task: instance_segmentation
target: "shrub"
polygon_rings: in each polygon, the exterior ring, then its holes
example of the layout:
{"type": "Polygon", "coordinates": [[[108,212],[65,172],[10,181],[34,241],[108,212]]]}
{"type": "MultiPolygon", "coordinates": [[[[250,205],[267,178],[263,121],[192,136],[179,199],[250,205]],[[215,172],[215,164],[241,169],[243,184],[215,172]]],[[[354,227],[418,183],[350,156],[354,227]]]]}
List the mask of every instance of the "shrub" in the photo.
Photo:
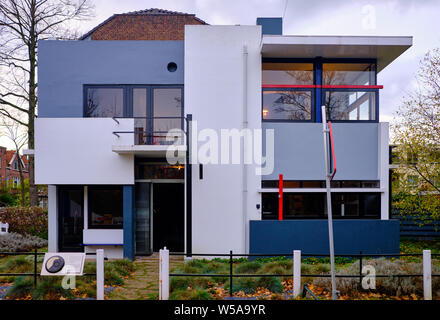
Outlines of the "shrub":
{"type": "Polygon", "coordinates": [[[241,274],[251,274],[255,273],[262,267],[262,263],[258,261],[250,261],[238,265],[235,269],[235,272],[241,274]]]}
{"type": "Polygon", "coordinates": [[[7,297],[11,299],[21,298],[26,296],[26,295],[30,294],[33,289],[33,282],[30,278],[26,279],[25,277],[18,277],[15,281],[13,285],[9,290],[7,294],[7,297]]]}
{"type": "Polygon", "coordinates": [[[6,207],[11,206],[17,205],[19,201],[8,193],[5,192],[5,193],[0,194],[0,206],[6,207]]]}
{"type": "Polygon", "coordinates": [[[28,251],[32,249],[39,248],[47,246],[47,240],[37,237],[29,235],[22,235],[15,233],[9,233],[7,234],[0,235],[0,252],[21,252],[28,251]]]}
{"type": "MultiPolygon", "coordinates": [[[[376,278],[376,290],[381,293],[398,296],[414,294],[423,295],[423,281],[422,277],[388,277],[386,278],[376,278]]],[[[407,262],[403,260],[396,260],[381,258],[379,259],[373,259],[365,261],[363,265],[372,265],[375,269],[377,275],[422,274],[423,270],[422,263],[407,262]]],[[[337,289],[343,294],[348,294],[357,293],[360,287],[359,278],[337,278],[336,283],[337,289]]],[[[359,274],[359,261],[356,262],[338,271],[337,274],[343,274],[354,275],[359,274]]],[[[321,287],[328,291],[331,290],[330,278],[316,278],[313,282],[316,286],[321,287]]],[[[440,279],[437,277],[432,277],[432,284],[433,296],[440,297],[440,279]]],[[[432,273],[440,273],[440,266],[432,265],[432,273]]]]}
{"type": "Polygon", "coordinates": [[[39,207],[8,207],[0,209],[0,221],[4,223],[9,223],[9,231],[25,235],[27,234],[40,237],[47,239],[48,227],[48,222],[47,211],[45,211],[39,207]]]}
{"type": "Polygon", "coordinates": [[[40,300],[57,300],[61,296],[65,297],[72,298],[73,295],[71,289],[64,289],[61,284],[62,282],[61,277],[44,277],[43,279],[37,282],[37,286],[32,292],[32,298],[40,300]]]}
{"type": "MultiPolygon", "coordinates": [[[[246,294],[251,294],[255,293],[257,288],[258,288],[258,282],[259,278],[249,277],[243,277],[239,278],[234,278],[233,281],[233,292],[237,292],[242,291],[246,294]]],[[[230,290],[230,285],[228,281],[225,286],[225,290],[228,291],[230,290]]]]}
{"type": "Polygon", "coordinates": [[[259,287],[265,288],[272,292],[276,293],[280,293],[283,292],[283,288],[284,289],[280,279],[277,277],[261,277],[258,282],[257,285],[259,287]]]}

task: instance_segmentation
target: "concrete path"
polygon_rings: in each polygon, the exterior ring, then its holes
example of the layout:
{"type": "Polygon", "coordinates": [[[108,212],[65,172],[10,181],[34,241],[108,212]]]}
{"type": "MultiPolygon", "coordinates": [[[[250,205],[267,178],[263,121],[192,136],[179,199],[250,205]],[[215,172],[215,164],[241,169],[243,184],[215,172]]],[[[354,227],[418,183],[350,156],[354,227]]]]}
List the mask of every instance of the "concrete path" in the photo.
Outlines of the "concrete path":
{"type": "MultiPolygon", "coordinates": [[[[158,253],[154,253],[152,256],[146,257],[137,257],[135,261],[136,269],[132,278],[125,280],[125,284],[120,287],[117,287],[113,292],[109,293],[106,297],[107,300],[145,300],[158,299],[159,287],[159,257],[158,253]]],[[[170,256],[170,270],[175,267],[179,266],[183,264],[183,257],[179,256],[170,256]]]]}

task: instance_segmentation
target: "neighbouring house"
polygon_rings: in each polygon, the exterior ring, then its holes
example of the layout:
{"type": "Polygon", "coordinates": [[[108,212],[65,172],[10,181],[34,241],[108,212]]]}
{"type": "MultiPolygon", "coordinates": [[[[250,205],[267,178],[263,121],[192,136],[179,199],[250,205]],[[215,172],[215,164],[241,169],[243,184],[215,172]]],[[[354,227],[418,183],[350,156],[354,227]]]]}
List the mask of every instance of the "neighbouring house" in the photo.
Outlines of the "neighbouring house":
{"type": "Polygon", "coordinates": [[[36,184],[48,184],[49,251],[92,251],[103,247],[109,257],[148,255],[166,246],[172,251],[191,253],[288,253],[297,248],[310,253],[328,253],[324,157],[321,106],[325,105],[328,120],[332,120],[337,169],[332,186],[335,244],[335,253],[399,253],[399,223],[389,217],[389,180],[388,123],[379,122],[379,95],[383,88],[377,81],[377,75],[412,45],[412,37],[362,36],[299,36],[282,34],[282,18],[258,18],[256,25],[210,26],[193,15],[157,9],[151,9],[113,16],[76,41],[39,41],[39,115],[35,123],[36,184]],[[279,212],[279,174],[283,175],[283,211],[279,212]]]}
{"type": "Polygon", "coordinates": [[[22,155],[18,156],[16,151],[12,150],[8,150],[4,147],[0,147],[0,183],[3,183],[10,187],[14,187],[15,188],[19,186],[21,181],[19,167],[19,160],[21,163],[23,173],[23,177],[25,180],[29,178],[29,175],[27,163],[28,163],[27,156],[22,155]]]}

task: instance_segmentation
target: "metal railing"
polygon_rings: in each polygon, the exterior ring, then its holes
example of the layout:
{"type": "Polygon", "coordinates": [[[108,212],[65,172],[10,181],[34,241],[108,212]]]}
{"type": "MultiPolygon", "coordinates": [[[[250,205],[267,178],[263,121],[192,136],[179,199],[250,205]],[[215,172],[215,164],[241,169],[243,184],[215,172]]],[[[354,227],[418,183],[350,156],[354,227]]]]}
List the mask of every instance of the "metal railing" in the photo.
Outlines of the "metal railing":
{"type": "MultiPolygon", "coordinates": [[[[169,277],[229,277],[229,295],[233,297],[233,278],[248,277],[292,277],[293,273],[285,274],[238,274],[233,272],[234,257],[252,257],[256,258],[269,257],[292,257],[292,253],[287,254],[234,254],[232,249],[229,254],[203,253],[191,253],[190,256],[209,257],[227,257],[229,265],[229,274],[215,274],[207,273],[203,274],[175,273],[168,273],[169,277]]],[[[336,274],[336,278],[359,278],[359,284],[362,285],[362,280],[365,276],[362,271],[363,267],[363,260],[366,258],[378,258],[382,257],[389,258],[414,257],[418,256],[423,257],[424,255],[419,253],[391,254],[364,254],[361,250],[359,254],[337,254],[335,257],[358,259],[359,261],[359,274],[336,274]]],[[[390,278],[394,277],[398,278],[407,277],[424,277],[424,273],[420,274],[379,274],[374,276],[377,278],[390,278]]],[[[329,274],[303,274],[301,273],[299,278],[328,278],[332,276],[329,274]]],[[[300,262],[302,257],[329,258],[330,254],[315,254],[311,253],[305,254],[301,253],[300,262]]],[[[188,256],[188,254],[180,252],[169,252],[168,254],[172,256],[188,256]]],[[[440,259],[440,254],[430,254],[431,257],[440,259]]],[[[431,274],[431,277],[440,277],[440,274],[431,274]]],[[[311,291],[308,287],[302,290],[311,291]]],[[[168,261],[168,257],[164,260],[168,261]]]]}
{"type": "Polygon", "coordinates": [[[135,139],[134,144],[137,145],[168,145],[173,143],[173,141],[166,141],[165,139],[170,137],[175,139],[176,142],[179,138],[182,144],[187,133],[188,132],[184,131],[185,127],[184,124],[189,120],[184,117],[170,117],[166,116],[156,117],[115,117],[111,118],[118,124],[120,124],[119,119],[124,119],[145,120],[140,124],[138,128],[136,128],[136,120],[135,122],[133,131],[113,131],[112,133],[119,138],[121,134],[133,134],[135,139]],[[183,131],[183,135],[178,135],[174,132],[173,134],[169,134],[169,131],[159,130],[154,130],[155,126],[155,120],[170,120],[170,126],[169,130],[179,129],[183,131]],[[181,121],[178,126],[175,125],[177,120],[181,121]]]}
{"type": "MultiPolygon", "coordinates": [[[[35,248],[33,252],[0,252],[0,257],[5,256],[33,256],[33,272],[15,273],[0,273],[0,277],[17,277],[21,276],[26,277],[33,277],[34,285],[35,288],[37,285],[37,281],[40,276],[40,274],[38,271],[38,256],[44,256],[45,254],[44,252],[40,252],[36,249],[35,248]]],[[[96,272],[94,273],[84,273],[83,276],[97,276],[96,272]]],[[[96,253],[90,252],[84,254],[88,255],[96,255],[96,253]]],[[[104,260],[108,260],[108,258],[104,258],[104,260]]]]}

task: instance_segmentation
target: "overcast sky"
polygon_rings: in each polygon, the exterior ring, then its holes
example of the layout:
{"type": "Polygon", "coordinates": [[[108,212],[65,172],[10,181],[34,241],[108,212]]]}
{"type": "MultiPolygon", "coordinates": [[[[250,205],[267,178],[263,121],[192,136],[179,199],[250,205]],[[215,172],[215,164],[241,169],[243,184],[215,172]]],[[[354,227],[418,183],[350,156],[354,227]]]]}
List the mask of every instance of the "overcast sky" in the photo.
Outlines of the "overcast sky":
{"type": "MultiPolygon", "coordinates": [[[[393,116],[405,94],[415,85],[414,78],[420,60],[427,51],[436,47],[440,47],[440,0],[350,0],[271,0],[122,0],[91,0],[95,5],[95,17],[89,21],[82,21],[78,26],[84,33],[105,20],[113,14],[152,8],[158,8],[195,14],[201,19],[210,24],[231,24],[254,25],[257,17],[284,17],[284,35],[369,35],[392,36],[413,36],[413,46],[378,75],[378,84],[385,85],[380,94],[380,121],[392,122],[393,116]],[[375,25],[364,23],[368,13],[373,12],[375,16],[375,25]]],[[[3,145],[4,140],[0,139],[3,145]]]]}
{"type": "Polygon", "coordinates": [[[257,17],[284,17],[284,26],[283,34],[288,35],[369,35],[392,36],[413,36],[413,46],[378,75],[378,84],[385,85],[380,95],[380,121],[392,121],[392,117],[405,93],[409,91],[414,84],[414,75],[417,70],[419,61],[428,50],[440,46],[440,0],[379,0],[375,1],[359,0],[286,0],[173,0],[94,0],[96,15],[91,21],[82,22],[80,28],[85,32],[114,14],[151,8],[158,8],[195,14],[201,19],[210,24],[233,24],[254,25],[257,17]],[[371,24],[365,25],[364,21],[371,12],[375,12],[375,26],[371,24]]]}

